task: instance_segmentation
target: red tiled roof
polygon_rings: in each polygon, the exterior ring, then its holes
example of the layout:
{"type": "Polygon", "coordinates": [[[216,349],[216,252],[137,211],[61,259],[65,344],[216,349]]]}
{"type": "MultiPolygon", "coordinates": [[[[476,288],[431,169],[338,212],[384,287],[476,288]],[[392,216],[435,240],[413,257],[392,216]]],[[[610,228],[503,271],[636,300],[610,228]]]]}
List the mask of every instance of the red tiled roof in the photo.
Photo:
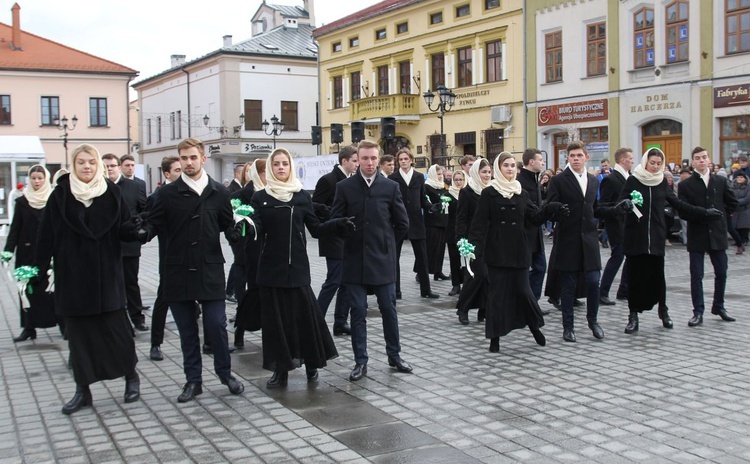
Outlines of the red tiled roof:
{"type": "Polygon", "coordinates": [[[419,3],[425,0],[385,0],[376,4],[357,12],[328,24],[315,29],[312,36],[316,39],[324,35],[332,32],[371,18],[377,16],[399,9],[411,4],[419,3]]]}
{"type": "Polygon", "coordinates": [[[0,69],[51,71],[64,71],[119,74],[139,74],[136,70],[112,62],[21,30],[21,51],[15,51],[11,49],[12,27],[0,22],[0,69]]]}

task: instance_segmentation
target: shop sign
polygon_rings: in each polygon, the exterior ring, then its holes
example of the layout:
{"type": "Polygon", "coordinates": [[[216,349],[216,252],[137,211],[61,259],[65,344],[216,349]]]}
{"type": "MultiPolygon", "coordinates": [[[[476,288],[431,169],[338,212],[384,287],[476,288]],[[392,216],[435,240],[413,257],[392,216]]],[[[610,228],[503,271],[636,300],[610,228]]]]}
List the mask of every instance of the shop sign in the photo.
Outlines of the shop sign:
{"type": "Polygon", "coordinates": [[[540,126],[586,122],[604,120],[608,118],[608,99],[601,99],[595,100],[540,107],[538,109],[538,123],[540,126]]]}
{"type": "Polygon", "coordinates": [[[741,85],[720,87],[714,88],[714,108],[723,108],[750,104],[750,84],[743,84],[741,85]]]}
{"type": "Polygon", "coordinates": [[[473,91],[462,92],[456,93],[456,105],[461,106],[469,106],[478,104],[477,97],[481,97],[488,96],[491,92],[488,90],[471,90],[473,91]]]}
{"type": "Polygon", "coordinates": [[[635,113],[670,110],[680,109],[683,107],[681,101],[673,101],[668,93],[647,95],[643,104],[631,105],[630,108],[631,113],[635,113]]]}

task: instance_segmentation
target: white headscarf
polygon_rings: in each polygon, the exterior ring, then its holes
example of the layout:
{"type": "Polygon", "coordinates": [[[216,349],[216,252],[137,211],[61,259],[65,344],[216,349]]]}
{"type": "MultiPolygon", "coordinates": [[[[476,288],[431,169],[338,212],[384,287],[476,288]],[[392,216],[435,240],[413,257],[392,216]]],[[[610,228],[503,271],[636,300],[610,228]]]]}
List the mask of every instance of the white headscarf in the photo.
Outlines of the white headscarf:
{"type": "Polygon", "coordinates": [[[29,177],[30,179],[32,169],[38,166],[44,170],[44,183],[36,190],[29,184],[24,191],[24,195],[27,199],[31,207],[35,209],[41,209],[45,207],[48,199],[52,191],[52,188],[50,182],[50,172],[43,166],[38,164],[33,166],[29,169],[29,177]]]}
{"type": "Polygon", "coordinates": [[[91,145],[87,144],[82,144],[74,150],[73,160],[72,158],[73,168],[69,177],[71,192],[77,200],[84,204],[85,207],[89,207],[95,198],[104,194],[108,187],[105,166],[97,149],[91,145]],[[86,183],[78,178],[75,167],[75,162],[78,155],[83,151],[95,157],[97,169],[91,181],[86,183]]]}
{"type": "Polygon", "coordinates": [[[426,185],[428,185],[436,189],[445,189],[445,183],[440,181],[438,178],[437,170],[440,166],[436,163],[429,167],[427,179],[425,181],[426,185]]]}
{"type": "Polygon", "coordinates": [[[451,196],[457,200],[459,199],[460,190],[466,187],[466,183],[467,176],[464,171],[458,171],[453,173],[454,179],[449,188],[448,191],[451,196]],[[455,182],[455,177],[456,173],[460,173],[463,177],[464,181],[462,187],[456,187],[455,182]]]}
{"type": "Polygon", "coordinates": [[[643,156],[640,163],[633,171],[633,176],[646,186],[654,187],[661,184],[664,179],[664,169],[666,165],[666,158],[661,150],[657,148],[650,148],[643,156]],[[648,160],[648,155],[653,149],[662,155],[662,170],[655,174],[648,171],[646,167],[648,160]]]}
{"type": "Polygon", "coordinates": [[[519,195],[522,191],[521,183],[516,179],[517,175],[517,170],[515,170],[511,180],[507,180],[500,169],[499,159],[504,155],[509,155],[512,159],[512,154],[506,151],[499,154],[494,160],[493,167],[495,176],[491,183],[492,187],[500,193],[504,198],[510,198],[514,195],[519,195]]]}
{"type": "Polygon", "coordinates": [[[481,176],[479,174],[481,162],[483,158],[477,158],[471,168],[469,172],[469,177],[467,180],[467,184],[476,194],[481,195],[482,190],[490,185],[490,183],[486,184],[482,182],[481,176]]]}
{"type": "Polygon", "coordinates": [[[52,179],[52,186],[53,188],[57,187],[58,182],[59,178],[66,174],[69,174],[70,172],[69,170],[64,168],[60,168],[55,174],[52,179]]]}
{"type": "Polygon", "coordinates": [[[246,175],[246,176],[250,178],[245,180],[253,182],[253,188],[255,192],[262,190],[266,187],[259,175],[257,168],[257,164],[258,158],[252,162],[252,163],[246,175]]]}
{"type": "Polygon", "coordinates": [[[267,182],[265,189],[268,194],[280,201],[287,202],[291,200],[294,193],[301,191],[303,187],[300,181],[297,179],[293,160],[290,153],[284,148],[277,148],[268,156],[266,167],[266,178],[267,182]],[[289,177],[285,183],[276,178],[273,172],[273,159],[275,155],[280,153],[284,154],[288,157],[290,164],[290,172],[289,177]]]}

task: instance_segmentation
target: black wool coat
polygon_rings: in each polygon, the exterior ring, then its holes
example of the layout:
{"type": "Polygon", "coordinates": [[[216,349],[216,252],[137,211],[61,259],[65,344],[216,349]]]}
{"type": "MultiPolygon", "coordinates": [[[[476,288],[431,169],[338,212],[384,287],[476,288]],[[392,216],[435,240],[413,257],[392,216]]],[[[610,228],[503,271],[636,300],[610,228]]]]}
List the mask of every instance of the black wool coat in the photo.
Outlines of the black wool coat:
{"type": "Polygon", "coordinates": [[[394,283],[396,279],[396,244],[405,238],[409,229],[409,219],[401,197],[400,189],[397,183],[377,174],[370,187],[359,173],[338,183],[332,211],[332,218],[352,217],[357,229],[345,241],[342,282],[376,286],[394,283]]]}
{"type": "MultiPolygon", "coordinates": [[[[328,207],[332,207],[336,189],[336,184],[347,177],[337,164],[331,172],[326,174],[319,179],[316,185],[312,198],[313,204],[322,204],[328,207]]],[[[318,240],[319,256],[334,259],[343,259],[344,241],[343,237],[336,235],[329,235],[318,240]]]]}
{"type": "Polygon", "coordinates": [[[39,269],[40,276],[45,276],[50,266],[50,260],[54,258],[55,288],[54,296],[56,313],[64,317],[87,316],[120,310],[125,307],[126,301],[123,276],[121,242],[135,239],[135,230],[129,210],[118,187],[107,179],[107,189],[103,195],[95,198],[90,206],[86,207],[73,196],[70,189],[69,174],[64,174],[59,180],[43,211],[34,263],[39,269]]]}
{"type": "Polygon", "coordinates": [[[726,179],[711,173],[707,187],[699,173],[694,172],[690,177],[678,183],[678,198],[687,203],[704,208],[716,208],[724,213],[724,218],[710,220],[703,214],[685,214],[681,213],[680,217],[688,222],[687,235],[687,251],[706,252],[714,250],[726,250],[728,245],[726,216],[731,214],[738,208],[738,202],[726,179]]]}
{"type": "Polygon", "coordinates": [[[230,193],[231,194],[236,192],[243,188],[239,181],[235,178],[230,183],[228,187],[227,187],[230,193]]]}
{"type": "Polygon", "coordinates": [[[607,216],[597,202],[598,182],[596,177],[586,172],[587,186],[585,197],[572,169],[566,168],[563,172],[553,177],[550,181],[547,198],[547,202],[559,202],[568,205],[570,212],[569,217],[559,218],[556,224],[553,246],[550,257],[551,269],[559,271],[584,271],[601,270],[601,264],[596,217],[607,216]]]}
{"type": "Polygon", "coordinates": [[[251,206],[255,209],[251,218],[263,243],[258,263],[256,283],[260,287],[276,287],[295,288],[311,285],[310,268],[306,247],[305,226],[314,238],[324,236],[335,232],[335,224],[331,221],[321,224],[314,211],[311,196],[304,190],[294,193],[290,201],[286,202],[278,200],[263,190],[252,195],[251,206]]]}
{"type": "MultiPolygon", "coordinates": [[[[533,204],[539,209],[543,206],[543,200],[541,197],[541,190],[538,181],[539,173],[535,173],[528,169],[522,168],[518,174],[517,179],[533,204]]],[[[544,251],[544,239],[542,230],[540,225],[535,225],[531,223],[526,223],[526,234],[528,241],[528,247],[531,253],[544,251]]]]}
{"type": "MultiPolygon", "coordinates": [[[[429,210],[425,211],[424,218],[426,228],[427,227],[434,227],[443,229],[447,227],[449,220],[449,214],[443,214],[442,209],[438,212],[432,214],[429,210]]],[[[431,204],[439,204],[442,206],[441,196],[449,196],[447,189],[444,188],[440,189],[435,189],[435,188],[425,184],[425,192],[431,204]]]]}
{"type": "MultiPolygon", "coordinates": [[[[448,221],[446,225],[446,243],[450,245],[454,245],[457,243],[456,230],[456,220],[457,214],[458,200],[449,193],[445,195],[449,195],[452,201],[449,204],[448,221]]],[[[460,191],[459,196],[460,198],[460,191]]]]}
{"type": "Polygon", "coordinates": [[[458,203],[456,211],[455,228],[455,236],[456,242],[462,238],[468,238],[469,234],[469,230],[480,198],[480,195],[474,192],[469,186],[460,190],[458,203]]]}
{"type": "Polygon", "coordinates": [[[228,190],[221,184],[210,178],[200,197],[181,178],[160,188],[148,217],[146,227],[149,233],[149,239],[158,234],[164,247],[164,264],[162,268],[161,281],[165,301],[206,300],[222,300],[226,297],[225,290],[224,262],[220,239],[221,233],[234,226],[233,216],[228,190]]]}
{"type": "MultiPolygon", "coordinates": [[[[614,206],[620,199],[621,193],[626,184],[626,180],[622,174],[615,169],[607,176],[603,177],[600,187],[600,203],[604,206],[614,206]]],[[[608,240],[611,245],[619,245],[623,243],[625,239],[625,221],[626,217],[620,216],[616,216],[606,220],[604,224],[607,234],[608,240]]]]}
{"type": "Polygon", "coordinates": [[[35,209],[30,206],[28,200],[24,195],[16,199],[14,213],[4,250],[7,252],[15,252],[15,268],[32,264],[36,245],[39,226],[41,220],[43,209],[35,209]]]}
{"type": "MultiPolygon", "coordinates": [[[[145,192],[145,187],[142,189],[137,181],[126,179],[123,175],[115,184],[120,188],[122,196],[129,209],[132,216],[140,216],[145,210],[147,200],[145,192]]],[[[141,246],[140,242],[134,241],[123,242],[122,247],[123,256],[130,257],[136,257],[141,255],[141,246]]]]}
{"type": "Polygon", "coordinates": [[[410,240],[422,240],[426,239],[426,235],[424,215],[429,214],[429,210],[431,203],[427,201],[425,186],[424,175],[414,170],[408,186],[400,173],[399,168],[388,178],[398,184],[403,202],[408,215],[409,223],[409,230],[406,238],[410,240]]]}
{"type": "Polygon", "coordinates": [[[489,266],[523,269],[531,267],[531,252],[530,241],[535,238],[526,234],[527,225],[539,227],[546,219],[546,215],[534,205],[526,191],[522,190],[520,195],[514,195],[510,198],[503,197],[495,188],[490,187],[483,190],[475,212],[469,234],[469,242],[476,247],[475,254],[489,266]]]}

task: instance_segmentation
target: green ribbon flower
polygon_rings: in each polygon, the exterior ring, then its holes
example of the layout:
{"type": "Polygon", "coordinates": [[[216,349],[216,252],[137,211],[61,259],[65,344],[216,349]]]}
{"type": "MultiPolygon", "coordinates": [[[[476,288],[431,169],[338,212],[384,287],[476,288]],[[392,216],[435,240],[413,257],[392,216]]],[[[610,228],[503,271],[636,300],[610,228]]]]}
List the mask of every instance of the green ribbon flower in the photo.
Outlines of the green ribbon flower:
{"type": "Polygon", "coordinates": [[[440,200],[442,204],[442,211],[441,209],[442,214],[448,214],[449,205],[453,200],[452,196],[446,195],[440,195],[440,200]]]}
{"type": "Polygon", "coordinates": [[[641,193],[635,190],[633,190],[630,195],[632,203],[637,206],[643,206],[644,199],[641,193]]]}
{"type": "Polygon", "coordinates": [[[463,259],[468,272],[473,278],[474,274],[472,270],[471,271],[470,262],[472,259],[476,259],[474,252],[476,247],[466,239],[462,237],[457,243],[458,250],[460,255],[463,259]]]}
{"type": "Polygon", "coordinates": [[[13,258],[13,254],[12,252],[4,251],[0,253],[0,259],[3,263],[7,263],[13,258]]]}
{"type": "Polygon", "coordinates": [[[33,278],[37,276],[39,271],[37,267],[31,266],[22,266],[15,269],[12,276],[17,280],[17,284],[22,303],[22,308],[24,307],[29,308],[30,303],[26,295],[26,289],[28,288],[28,293],[33,295],[33,288],[28,286],[29,281],[33,278]]]}
{"type": "Polygon", "coordinates": [[[240,199],[233,199],[229,202],[231,203],[236,222],[242,222],[242,236],[244,237],[246,232],[245,225],[247,223],[253,224],[251,219],[249,217],[254,214],[254,209],[249,205],[243,204],[240,199]]]}

